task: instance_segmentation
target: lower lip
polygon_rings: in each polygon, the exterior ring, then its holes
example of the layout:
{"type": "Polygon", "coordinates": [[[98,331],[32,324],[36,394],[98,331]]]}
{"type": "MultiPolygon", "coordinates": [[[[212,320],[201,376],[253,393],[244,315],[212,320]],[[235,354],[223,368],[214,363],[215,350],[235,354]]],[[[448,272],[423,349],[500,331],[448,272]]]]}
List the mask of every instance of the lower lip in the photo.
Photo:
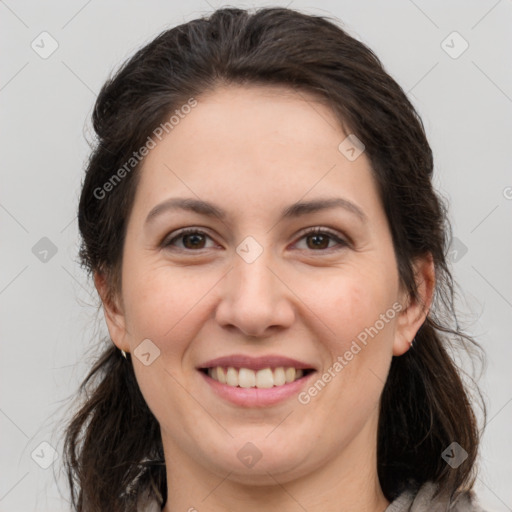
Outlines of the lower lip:
{"type": "Polygon", "coordinates": [[[273,405],[283,401],[299,393],[302,388],[306,386],[311,377],[315,375],[316,370],[307,375],[293,382],[270,388],[249,388],[235,387],[220,383],[203,372],[199,371],[202,376],[211,387],[215,393],[224,399],[236,405],[244,407],[265,407],[273,405]]]}

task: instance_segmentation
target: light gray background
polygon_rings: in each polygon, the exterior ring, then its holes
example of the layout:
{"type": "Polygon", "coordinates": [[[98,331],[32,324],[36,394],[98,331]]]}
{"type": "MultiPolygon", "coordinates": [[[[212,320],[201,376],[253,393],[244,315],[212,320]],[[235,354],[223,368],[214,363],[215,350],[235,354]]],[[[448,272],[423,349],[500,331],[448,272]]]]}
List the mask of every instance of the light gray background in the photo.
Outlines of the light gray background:
{"type": "MultiPolygon", "coordinates": [[[[0,0],[0,36],[3,48],[0,78],[2,157],[1,161],[0,220],[2,242],[0,290],[2,356],[0,360],[0,511],[69,511],[69,505],[53,480],[62,476],[58,460],[45,470],[35,462],[51,463],[51,448],[40,443],[47,442],[59,452],[61,416],[90,363],[90,348],[101,333],[106,333],[101,312],[96,312],[94,289],[76,262],[78,246],[76,210],[82,172],[88,153],[89,120],[95,96],[113,68],[164,29],[206,13],[223,4],[210,0],[178,1],[70,1],[22,2],[0,0]],[[43,30],[49,32],[59,45],[54,54],[43,60],[30,46],[43,30]],[[56,254],[43,263],[31,249],[45,236],[58,248],[56,254]]],[[[512,511],[512,452],[511,431],[512,409],[510,317],[512,313],[511,233],[512,185],[510,149],[512,130],[512,78],[510,53],[512,46],[512,4],[511,0],[453,1],[320,1],[315,3],[296,0],[292,2],[258,3],[230,2],[237,6],[287,5],[310,13],[337,16],[349,32],[370,46],[405,90],[421,114],[435,155],[437,188],[451,201],[450,214],[458,241],[453,270],[462,290],[460,308],[469,328],[488,353],[488,369],[480,383],[489,403],[489,419],[483,442],[477,491],[487,510],[512,511]],[[441,43],[455,30],[469,43],[469,48],[456,60],[446,53],[441,43]]],[[[461,41],[451,38],[445,43],[459,50],[461,41]]]]}

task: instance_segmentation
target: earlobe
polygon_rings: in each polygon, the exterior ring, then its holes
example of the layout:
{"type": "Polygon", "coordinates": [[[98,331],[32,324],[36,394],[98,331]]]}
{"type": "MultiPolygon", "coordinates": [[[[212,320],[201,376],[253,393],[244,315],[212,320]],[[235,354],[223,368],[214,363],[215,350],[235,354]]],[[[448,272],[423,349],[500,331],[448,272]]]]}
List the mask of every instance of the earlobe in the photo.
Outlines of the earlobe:
{"type": "Polygon", "coordinates": [[[121,351],[129,352],[129,345],[126,339],[126,332],[124,314],[116,299],[110,292],[106,277],[103,273],[96,271],[94,274],[94,280],[95,286],[102,301],[104,315],[107,326],[112,341],[121,351]]]}
{"type": "Polygon", "coordinates": [[[417,298],[415,299],[408,294],[404,299],[405,306],[400,313],[397,320],[395,338],[393,346],[393,355],[398,356],[402,355],[409,350],[411,346],[416,334],[426,319],[432,303],[435,286],[435,268],[432,254],[428,254],[415,260],[414,265],[414,270],[417,293],[417,298]]]}

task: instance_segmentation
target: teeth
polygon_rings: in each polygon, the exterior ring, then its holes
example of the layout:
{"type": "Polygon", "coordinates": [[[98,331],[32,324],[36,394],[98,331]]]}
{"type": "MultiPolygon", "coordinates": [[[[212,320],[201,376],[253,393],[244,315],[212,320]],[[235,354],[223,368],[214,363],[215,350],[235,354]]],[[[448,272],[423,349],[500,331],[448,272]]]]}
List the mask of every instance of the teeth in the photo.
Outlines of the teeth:
{"type": "Polygon", "coordinates": [[[286,383],[286,376],[285,371],[283,367],[279,367],[275,369],[273,373],[274,385],[278,386],[282,385],[286,383]]]}
{"type": "Polygon", "coordinates": [[[291,381],[295,380],[295,369],[293,368],[287,368],[285,371],[285,375],[286,383],[293,382],[291,381]]]}
{"type": "Polygon", "coordinates": [[[262,389],[271,388],[274,386],[280,386],[295,381],[303,376],[303,370],[290,367],[278,367],[274,369],[267,368],[256,371],[246,368],[235,369],[233,366],[226,369],[222,367],[208,368],[208,375],[215,380],[233,387],[251,388],[254,387],[262,389]]]}
{"type": "Polygon", "coordinates": [[[226,374],[225,370],[221,367],[217,367],[216,370],[217,370],[216,375],[216,379],[220,382],[224,384],[227,382],[226,374]]]}
{"type": "MultiPolygon", "coordinates": [[[[238,371],[231,367],[230,366],[227,370],[226,375],[226,384],[230,386],[234,386],[234,387],[238,386],[238,371]]],[[[215,377],[211,375],[213,379],[215,377]]]]}
{"type": "MultiPolygon", "coordinates": [[[[248,388],[256,386],[256,373],[249,369],[244,368],[240,368],[238,372],[238,385],[244,388],[248,388]]],[[[261,372],[258,372],[258,387],[261,387],[261,381],[260,376],[261,372]]],[[[235,382],[233,378],[232,382],[235,382]]],[[[267,387],[269,386],[264,386],[267,387]]]]}
{"type": "MultiPolygon", "coordinates": [[[[255,383],[254,385],[258,388],[270,388],[274,386],[274,376],[272,371],[269,367],[258,371],[256,373],[252,371],[255,376],[255,383]]],[[[240,378],[244,369],[240,369],[239,376],[240,382],[242,382],[240,378]]]]}

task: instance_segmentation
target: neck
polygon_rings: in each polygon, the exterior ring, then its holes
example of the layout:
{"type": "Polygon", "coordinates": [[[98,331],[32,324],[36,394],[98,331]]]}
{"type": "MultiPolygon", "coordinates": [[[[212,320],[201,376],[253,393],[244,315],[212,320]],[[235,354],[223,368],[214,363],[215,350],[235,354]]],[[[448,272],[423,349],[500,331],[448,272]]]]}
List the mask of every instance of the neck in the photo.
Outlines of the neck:
{"type": "Polygon", "coordinates": [[[300,509],[310,512],[384,512],[389,504],[382,491],[377,474],[376,450],[368,450],[368,446],[375,446],[374,429],[371,421],[352,443],[326,461],[314,470],[295,478],[291,478],[285,474],[271,474],[267,471],[260,471],[250,483],[238,481],[235,473],[227,471],[224,475],[213,473],[184,455],[177,445],[166,451],[168,499],[162,512],[224,512],[228,510],[244,510],[244,512],[259,512],[263,510],[279,510],[283,512],[295,512],[300,509]]]}

